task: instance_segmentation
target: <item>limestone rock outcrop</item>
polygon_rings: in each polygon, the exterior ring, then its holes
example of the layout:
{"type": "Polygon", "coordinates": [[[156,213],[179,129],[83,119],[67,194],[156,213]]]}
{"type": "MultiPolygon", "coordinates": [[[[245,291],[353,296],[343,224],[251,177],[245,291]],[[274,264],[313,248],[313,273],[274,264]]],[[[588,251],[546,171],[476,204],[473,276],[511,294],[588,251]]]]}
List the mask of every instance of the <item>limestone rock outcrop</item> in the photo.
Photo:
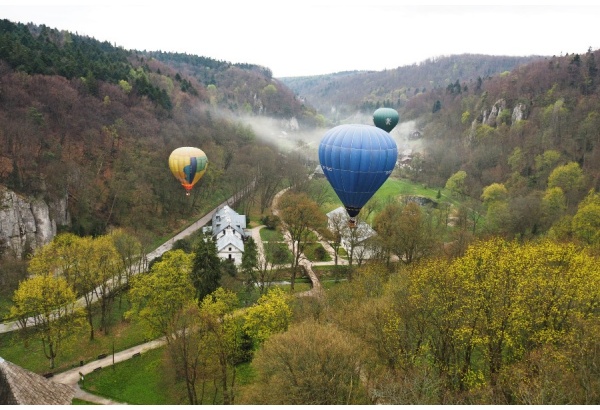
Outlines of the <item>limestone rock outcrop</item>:
{"type": "Polygon", "coordinates": [[[57,225],[68,225],[70,220],[66,207],[66,200],[49,206],[43,199],[24,197],[0,185],[0,253],[5,255],[8,251],[17,258],[22,258],[28,253],[48,243],[57,235],[57,225]]]}

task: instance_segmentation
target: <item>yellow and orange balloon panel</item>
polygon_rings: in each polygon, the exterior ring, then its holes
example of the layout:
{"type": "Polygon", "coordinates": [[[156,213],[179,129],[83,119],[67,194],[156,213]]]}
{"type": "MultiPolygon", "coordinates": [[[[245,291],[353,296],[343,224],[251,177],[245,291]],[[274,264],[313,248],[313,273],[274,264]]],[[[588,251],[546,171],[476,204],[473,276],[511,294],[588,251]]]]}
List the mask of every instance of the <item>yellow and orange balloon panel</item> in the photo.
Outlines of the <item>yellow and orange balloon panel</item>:
{"type": "Polygon", "coordinates": [[[173,174],[186,190],[186,195],[190,195],[190,191],[193,187],[202,177],[205,173],[208,162],[207,156],[201,149],[193,147],[181,147],[176,149],[170,154],[169,161],[169,168],[173,174]]]}

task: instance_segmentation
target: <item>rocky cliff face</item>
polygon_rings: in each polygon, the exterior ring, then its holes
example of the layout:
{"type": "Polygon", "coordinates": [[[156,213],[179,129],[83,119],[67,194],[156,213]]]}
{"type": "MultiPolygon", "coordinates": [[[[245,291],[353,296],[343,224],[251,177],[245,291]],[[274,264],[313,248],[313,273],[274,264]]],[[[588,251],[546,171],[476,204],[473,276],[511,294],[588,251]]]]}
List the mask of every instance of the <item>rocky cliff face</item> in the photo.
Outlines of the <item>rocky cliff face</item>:
{"type": "MultiPolygon", "coordinates": [[[[507,103],[503,98],[494,103],[490,109],[484,108],[479,117],[474,119],[471,125],[471,129],[466,143],[472,143],[475,137],[475,133],[478,125],[483,124],[488,125],[495,128],[498,124],[497,120],[501,112],[508,108],[507,103]]],[[[521,103],[517,103],[515,107],[513,108],[511,116],[511,124],[515,124],[519,121],[526,119],[527,115],[527,108],[525,104],[521,103]]]]}
{"type": "Polygon", "coordinates": [[[41,199],[23,197],[3,187],[0,187],[0,254],[10,253],[18,258],[22,258],[28,253],[50,242],[56,235],[58,225],[67,225],[71,223],[66,207],[66,199],[58,203],[49,205],[41,199]]]}

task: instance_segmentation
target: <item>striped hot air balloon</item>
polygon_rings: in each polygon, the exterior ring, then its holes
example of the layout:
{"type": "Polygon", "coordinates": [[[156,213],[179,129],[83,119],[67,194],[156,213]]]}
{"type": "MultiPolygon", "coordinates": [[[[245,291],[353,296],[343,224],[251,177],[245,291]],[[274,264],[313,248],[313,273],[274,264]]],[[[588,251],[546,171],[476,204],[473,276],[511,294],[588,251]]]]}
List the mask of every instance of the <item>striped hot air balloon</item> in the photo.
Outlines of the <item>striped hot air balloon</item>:
{"type": "Polygon", "coordinates": [[[190,191],[193,187],[202,177],[205,173],[208,162],[207,156],[201,149],[193,147],[181,147],[176,149],[170,154],[169,161],[169,168],[173,174],[186,190],[186,195],[190,195],[190,191]]]}

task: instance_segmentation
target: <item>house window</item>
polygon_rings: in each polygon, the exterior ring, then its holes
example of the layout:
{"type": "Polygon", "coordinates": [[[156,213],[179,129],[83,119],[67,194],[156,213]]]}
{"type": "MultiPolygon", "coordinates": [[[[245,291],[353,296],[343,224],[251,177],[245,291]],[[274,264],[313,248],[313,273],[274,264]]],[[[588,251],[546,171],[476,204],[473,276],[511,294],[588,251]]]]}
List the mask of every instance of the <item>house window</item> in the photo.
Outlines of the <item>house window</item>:
{"type": "Polygon", "coordinates": [[[229,252],[233,251],[232,250],[231,246],[230,248],[229,246],[229,252]]]}
{"type": "Polygon", "coordinates": [[[229,260],[232,260],[233,259],[231,254],[228,255],[229,260]]]}

